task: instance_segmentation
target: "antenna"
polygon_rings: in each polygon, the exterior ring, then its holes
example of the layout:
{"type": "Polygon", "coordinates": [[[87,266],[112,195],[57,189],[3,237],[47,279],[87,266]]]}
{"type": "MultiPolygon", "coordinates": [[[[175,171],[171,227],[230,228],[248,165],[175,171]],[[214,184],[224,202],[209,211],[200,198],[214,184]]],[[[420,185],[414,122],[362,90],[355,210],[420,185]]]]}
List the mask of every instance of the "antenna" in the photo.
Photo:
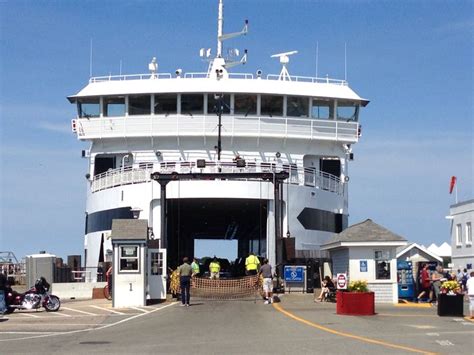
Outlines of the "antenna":
{"type": "Polygon", "coordinates": [[[120,60],[119,67],[119,74],[121,77],[122,73],[122,60],[120,60]]]}
{"type": "Polygon", "coordinates": [[[344,76],[344,80],[347,81],[347,42],[345,42],[344,51],[344,71],[345,75],[344,76]]]}
{"type": "Polygon", "coordinates": [[[292,51],[271,55],[271,58],[279,58],[281,65],[282,63],[282,68],[280,73],[279,80],[286,80],[291,81],[291,79],[287,69],[287,65],[289,62],[289,56],[298,53],[298,51],[294,50],[296,51],[292,51]]]}
{"type": "Polygon", "coordinates": [[[317,40],[316,47],[316,71],[315,75],[316,73],[316,78],[318,78],[318,68],[319,52],[319,43],[317,40]]]}
{"type": "Polygon", "coordinates": [[[92,45],[93,41],[91,37],[90,40],[90,79],[92,76],[92,71],[93,55],[93,48],[92,50],[93,46],[92,45]]]}

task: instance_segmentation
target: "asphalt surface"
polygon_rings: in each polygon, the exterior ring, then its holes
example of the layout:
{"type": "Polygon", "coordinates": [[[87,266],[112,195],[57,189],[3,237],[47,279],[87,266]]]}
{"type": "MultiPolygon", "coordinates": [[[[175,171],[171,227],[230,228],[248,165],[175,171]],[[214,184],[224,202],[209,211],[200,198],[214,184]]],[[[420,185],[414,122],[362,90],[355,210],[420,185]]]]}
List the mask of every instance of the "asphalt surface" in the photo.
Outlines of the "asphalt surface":
{"type": "Polygon", "coordinates": [[[281,302],[267,305],[253,299],[225,301],[191,299],[191,307],[181,307],[178,303],[170,301],[152,306],[121,309],[111,309],[111,302],[101,300],[64,302],[59,312],[52,313],[31,311],[17,311],[0,321],[0,353],[16,354],[31,353],[64,354],[106,353],[115,354],[240,354],[250,351],[254,354],[339,354],[356,352],[360,354],[398,354],[431,353],[472,354],[474,347],[474,322],[467,318],[443,317],[436,316],[436,308],[425,305],[394,306],[390,305],[376,305],[376,316],[344,316],[336,314],[336,305],[332,303],[314,303],[312,294],[291,294],[281,295],[281,302]]]}

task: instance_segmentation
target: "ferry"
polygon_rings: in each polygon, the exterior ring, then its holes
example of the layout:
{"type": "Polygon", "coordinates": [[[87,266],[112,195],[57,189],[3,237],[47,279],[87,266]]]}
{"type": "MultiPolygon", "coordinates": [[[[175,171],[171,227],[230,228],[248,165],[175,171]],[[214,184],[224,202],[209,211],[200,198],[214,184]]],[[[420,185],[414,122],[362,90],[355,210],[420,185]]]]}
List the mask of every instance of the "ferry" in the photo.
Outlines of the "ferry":
{"type": "Polygon", "coordinates": [[[87,141],[91,146],[81,154],[88,160],[86,213],[84,242],[86,267],[92,271],[92,280],[97,276],[95,270],[111,259],[111,220],[139,218],[147,221],[150,241],[157,243],[161,251],[158,257],[161,273],[166,276],[168,267],[174,268],[184,256],[192,257],[195,253],[195,242],[201,240],[236,240],[238,258],[245,258],[249,252],[268,258],[272,265],[279,265],[291,258],[321,258],[325,254],[319,248],[334,234],[348,227],[348,207],[349,165],[353,157],[352,148],[361,137],[360,109],[370,102],[356,94],[345,80],[291,75],[288,62],[297,58],[297,50],[268,55],[270,60],[279,60],[282,70],[277,74],[236,72],[232,70],[247,61],[247,52],[226,54],[222,45],[226,39],[247,34],[249,25],[246,21],[241,32],[223,33],[223,0],[218,0],[217,47],[215,55],[207,48],[200,49],[200,57],[208,61],[207,70],[192,73],[178,67],[174,73],[160,73],[158,58],[152,58],[145,74],[91,77],[87,85],[68,99],[77,109],[77,114],[71,123],[73,132],[80,141],[87,141]]]}

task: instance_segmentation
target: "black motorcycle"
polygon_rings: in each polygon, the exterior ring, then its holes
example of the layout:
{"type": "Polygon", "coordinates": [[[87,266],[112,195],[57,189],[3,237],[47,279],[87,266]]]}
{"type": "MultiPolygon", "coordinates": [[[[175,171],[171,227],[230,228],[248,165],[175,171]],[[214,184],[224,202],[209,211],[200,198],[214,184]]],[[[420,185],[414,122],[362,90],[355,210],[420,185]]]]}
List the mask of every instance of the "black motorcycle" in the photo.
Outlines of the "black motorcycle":
{"type": "Polygon", "coordinates": [[[31,289],[24,293],[19,293],[13,290],[8,285],[5,295],[7,309],[6,313],[11,313],[16,309],[28,309],[26,310],[37,309],[44,307],[49,312],[59,311],[60,305],[60,299],[56,296],[50,294],[49,291],[50,285],[43,276],[36,281],[34,286],[31,289]]]}

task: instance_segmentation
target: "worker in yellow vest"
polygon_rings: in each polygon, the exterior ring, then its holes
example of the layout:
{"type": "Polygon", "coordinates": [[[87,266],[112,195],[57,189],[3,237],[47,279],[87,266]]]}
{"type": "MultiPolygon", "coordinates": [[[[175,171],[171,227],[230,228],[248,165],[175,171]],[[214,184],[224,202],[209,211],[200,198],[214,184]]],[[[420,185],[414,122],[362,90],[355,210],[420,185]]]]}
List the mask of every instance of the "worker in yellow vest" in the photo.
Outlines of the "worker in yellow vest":
{"type": "Polygon", "coordinates": [[[250,252],[248,257],[247,257],[245,261],[246,275],[257,275],[258,271],[260,267],[260,262],[257,256],[255,256],[253,252],[250,252]]]}
{"type": "Polygon", "coordinates": [[[221,266],[216,257],[214,255],[214,259],[211,262],[209,266],[210,275],[210,279],[219,279],[219,274],[221,266]]]}

